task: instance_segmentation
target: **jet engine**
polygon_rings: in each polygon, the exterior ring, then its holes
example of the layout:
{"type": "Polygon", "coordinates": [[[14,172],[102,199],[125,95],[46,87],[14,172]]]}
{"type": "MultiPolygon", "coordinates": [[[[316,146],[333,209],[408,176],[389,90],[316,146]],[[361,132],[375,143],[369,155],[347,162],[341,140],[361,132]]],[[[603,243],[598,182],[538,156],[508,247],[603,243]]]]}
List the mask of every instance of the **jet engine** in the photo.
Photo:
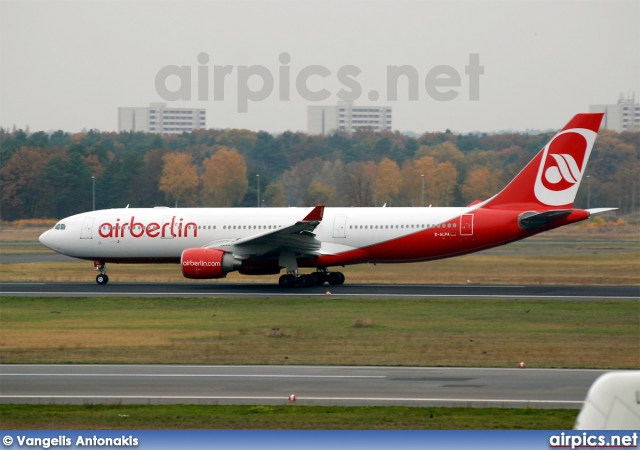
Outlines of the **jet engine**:
{"type": "Polygon", "coordinates": [[[213,279],[226,277],[227,273],[240,269],[243,262],[231,253],[215,249],[201,248],[191,248],[183,251],[181,257],[181,264],[183,276],[190,279],[213,279]]]}

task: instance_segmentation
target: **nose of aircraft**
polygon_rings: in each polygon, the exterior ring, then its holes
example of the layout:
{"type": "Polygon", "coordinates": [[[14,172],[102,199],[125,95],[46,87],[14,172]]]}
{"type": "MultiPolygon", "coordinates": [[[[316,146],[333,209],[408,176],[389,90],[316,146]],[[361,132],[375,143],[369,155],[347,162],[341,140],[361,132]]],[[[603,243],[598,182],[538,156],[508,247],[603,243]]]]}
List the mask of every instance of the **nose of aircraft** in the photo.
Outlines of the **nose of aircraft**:
{"type": "Polygon", "coordinates": [[[60,249],[56,247],[54,243],[53,230],[48,230],[46,231],[40,235],[39,239],[40,243],[49,248],[55,251],[60,252],[60,249]]]}

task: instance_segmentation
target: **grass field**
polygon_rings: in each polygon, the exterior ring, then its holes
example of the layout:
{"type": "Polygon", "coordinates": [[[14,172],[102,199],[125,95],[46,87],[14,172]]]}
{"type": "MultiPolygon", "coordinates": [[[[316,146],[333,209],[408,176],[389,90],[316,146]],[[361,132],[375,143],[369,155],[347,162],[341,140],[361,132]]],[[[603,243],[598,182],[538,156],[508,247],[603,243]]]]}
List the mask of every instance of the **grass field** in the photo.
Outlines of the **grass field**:
{"type": "MultiPolygon", "coordinates": [[[[519,254],[516,249],[512,255],[484,253],[437,261],[407,264],[365,265],[349,266],[339,269],[346,275],[347,283],[412,284],[535,284],[550,285],[554,284],[573,285],[640,285],[640,253],[600,253],[596,252],[578,255],[568,252],[551,253],[541,249],[541,253],[531,254],[519,254]]],[[[82,282],[95,283],[96,273],[90,261],[71,261],[59,263],[51,262],[8,264],[0,265],[0,282],[82,282]]],[[[183,277],[179,265],[134,265],[108,264],[107,271],[111,283],[125,282],[194,283],[216,284],[221,283],[278,283],[278,276],[246,276],[231,272],[224,280],[188,280],[183,277]]]]}
{"type": "Polygon", "coordinates": [[[587,302],[528,300],[351,299],[298,297],[249,299],[223,298],[2,298],[0,309],[0,359],[5,363],[151,363],[178,364],[291,364],[515,367],[522,359],[531,367],[640,368],[640,308],[637,302],[613,301],[587,302]]]}
{"type": "Polygon", "coordinates": [[[80,406],[68,405],[0,405],[0,422],[5,429],[231,429],[283,429],[384,430],[441,429],[571,429],[579,412],[575,410],[496,409],[381,407],[332,407],[284,405],[280,406],[256,406],[140,405],[84,405],[80,406]]]}

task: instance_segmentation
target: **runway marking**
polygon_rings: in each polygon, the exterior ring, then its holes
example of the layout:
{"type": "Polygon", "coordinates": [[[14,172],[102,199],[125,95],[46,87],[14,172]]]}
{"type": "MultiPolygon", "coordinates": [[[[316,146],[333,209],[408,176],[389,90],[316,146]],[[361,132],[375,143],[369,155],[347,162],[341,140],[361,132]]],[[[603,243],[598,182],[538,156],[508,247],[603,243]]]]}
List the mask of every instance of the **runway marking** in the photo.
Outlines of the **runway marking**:
{"type": "Polygon", "coordinates": [[[529,286],[521,285],[495,285],[473,284],[450,284],[428,285],[400,284],[394,284],[354,285],[353,284],[348,286],[367,287],[388,287],[392,288],[399,287],[414,287],[435,288],[433,287],[442,288],[489,288],[493,289],[510,288],[525,288],[529,286]]]}
{"type": "MultiPolygon", "coordinates": [[[[305,397],[297,396],[297,401],[346,401],[379,402],[436,402],[459,403],[482,403],[511,404],[527,403],[528,404],[561,404],[582,405],[585,401],[565,400],[497,399],[467,398],[406,398],[378,397],[305,397]]],[[[130,400],[277,400],[288,401],[288,396],[179,396],[129,396],[107,395],[93,395],[89,396],[81,395],[0,395],[0,398],[13,399],[19,398],[26,399],[107,399],[130,400]]]]}
{"type": "MultiPolygon", "coordinates": [[[[0,291],[0,296],[7,295],[37,295],[42,297],[61,296],[81,297],[86,296],[114,297],[123,296],[161,296],[218,297],[228,296],[247,297],[269,297],[273,296],[284,297],[326,297],[327,293],[314,293],[302,290],[292,293],[283,293],[279,292],[269,293],[242,292],[238,293],[226,292],[203,292],[199,291],[189,292],[166,292],[158,293],[136,292],[97,292],[93,291],[81,292],[48,292],[26,291],[0,291]]],[[[640,296],[622,296],[554,295],[524,295],[520,294],[508,295],[501,294],[497,295],[487,294],[393,294],[378,294],[366,293],[352,294],[335,292],[330,295],[334,297],[375,298],[476,298],[481,299],[485,298],[498,299],[574,299],[579,298],[587,300],[640,300],[640,296]]]]}
{"type": "MultiPolygon", "coordinates": [[[[261,369],[275,369],[282,368],[304,370],[321,368],[324,369],[333,369],[340,370],[345,369],[368,370],[398,370],[402,371],[409,370],[439,370],[443,371],[470,370],[495,370],[499,371],[510,370],[521,372],[524,370],[518,368],[498,367],[448,367],[438,366],[432,367],[426,366],[422,367],[418,366],[349,366],[295,365],[272,365],[259,367],[251,365],[184,365],[142,364],[109,364],[108,367],[139,367],[150,368],[154,367],[161,368],[173,367],[182,369],[193,368],[220,369],[236,368],[261,369]]],[[[578,372],[584,371],[593,372],[607,372],[607,369],[593,369],[573,368],[569,369],[557,368],[528,368],[526,372],[533,371],[578,372]]],[[[62,367],[69,368],[69,364],[0,364],[0,369],[4,368],[23,367],[62,367]]],[[[105,365],[95,364],[74,364],[73,368],[84,367],[105,367],[105,365]]],[[[621,371],[626,369],[618,369],[621,371]]]]}

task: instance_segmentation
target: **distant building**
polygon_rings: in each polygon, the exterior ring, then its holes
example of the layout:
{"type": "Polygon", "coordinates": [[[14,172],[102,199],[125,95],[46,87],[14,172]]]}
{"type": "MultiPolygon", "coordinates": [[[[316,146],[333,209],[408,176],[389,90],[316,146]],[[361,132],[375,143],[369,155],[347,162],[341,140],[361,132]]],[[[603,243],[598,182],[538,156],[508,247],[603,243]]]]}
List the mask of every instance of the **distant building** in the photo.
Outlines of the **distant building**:
{"type": "Polygon", "coordinates": [[[181,108],[169,107],[164,103],[151,103],[149,107],[122,107],[118,108],[118,131],[135,131],[176,134],[174,133],[190,132],[195,129],[204,129],[206,126],[206,110],[194,108],[181,108]]]}
{"type": "Polygon", "coordinates": [[[307,133],[315,135],[321,134],[325,135],[337,132],[342,132],[351,133],[361,128],[368,128],[374,131],[388,130],[392,130],[392,107],[356,106],[349,102],[340,102],[335,106],[308,106],[308,122],[307,133]]]}
{"type": "Polygon", "coordinates": [[[640,131],[640,104],[635,102],[635,96],[624,98],[622,94],[617,104],[605,105],[590,105],[589,112],[601,112],[605,113],[602,124],[603,128],[613,130],[618,132],[627,131],[640,131]]]}

